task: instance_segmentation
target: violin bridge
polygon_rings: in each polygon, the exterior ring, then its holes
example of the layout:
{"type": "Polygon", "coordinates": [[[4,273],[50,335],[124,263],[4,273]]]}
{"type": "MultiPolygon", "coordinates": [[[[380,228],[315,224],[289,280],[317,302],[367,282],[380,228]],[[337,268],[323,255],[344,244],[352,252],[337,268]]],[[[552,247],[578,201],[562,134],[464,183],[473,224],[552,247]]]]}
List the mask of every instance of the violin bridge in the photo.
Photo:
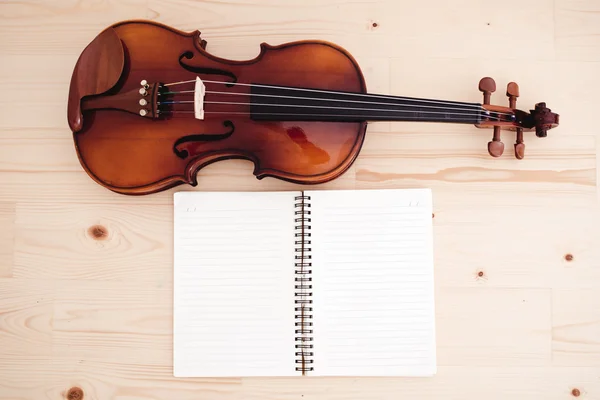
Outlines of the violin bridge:
{"type": "Polygon", "coordinates": [[[196,119],[204,120],[204,106],[205,86],[200,78],[196,77],[195,87],[194,92],[194,114],[196,119]]]}

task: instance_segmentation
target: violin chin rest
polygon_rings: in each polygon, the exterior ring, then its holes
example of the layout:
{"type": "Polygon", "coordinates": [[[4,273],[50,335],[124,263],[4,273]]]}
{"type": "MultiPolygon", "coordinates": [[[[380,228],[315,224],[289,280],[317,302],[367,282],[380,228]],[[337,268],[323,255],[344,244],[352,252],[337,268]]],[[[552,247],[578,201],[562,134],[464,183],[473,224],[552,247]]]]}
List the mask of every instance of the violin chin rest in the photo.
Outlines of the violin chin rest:
{"type": "Polygon", "coordinates": [[[119,81],[123,72],[125,61],[125,51],[119,37],[113,28],[107,28],[96,37],[82,52],[74,68],[70,84],[67,111],[68,124],[73,132],[80,131],[83,127],[83,116],[81,110],[81,100],[87,96],[103,94],[113,88],[119,81]]]}

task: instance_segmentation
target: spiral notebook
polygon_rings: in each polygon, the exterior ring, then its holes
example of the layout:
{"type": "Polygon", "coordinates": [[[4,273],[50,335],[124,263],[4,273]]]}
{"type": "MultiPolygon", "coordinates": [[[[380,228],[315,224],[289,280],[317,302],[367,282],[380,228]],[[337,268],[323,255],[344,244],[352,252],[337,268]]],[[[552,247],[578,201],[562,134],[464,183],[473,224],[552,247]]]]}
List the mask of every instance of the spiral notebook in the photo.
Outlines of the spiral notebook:
{"type": "Polygon", "coordinates": [[[436,371],[432,219],[432,197],[429,189],[402,190],[325,190],[269,192],[176,192],[174,198],[174,376],[179,377],[320,376],[432,376],[436,371]]]}

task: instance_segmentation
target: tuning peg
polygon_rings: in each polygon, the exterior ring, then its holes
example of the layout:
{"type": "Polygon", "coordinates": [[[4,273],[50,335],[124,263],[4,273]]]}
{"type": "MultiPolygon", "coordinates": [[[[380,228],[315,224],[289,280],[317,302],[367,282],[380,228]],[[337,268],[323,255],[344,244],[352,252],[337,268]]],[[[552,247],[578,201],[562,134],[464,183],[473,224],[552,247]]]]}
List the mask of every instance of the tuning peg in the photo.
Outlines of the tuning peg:
{"type": "Polygon", "coordinates": [[[496,91],[496,84],[494,80],[489,77],[485,77],[480,80],[479,85],[479,90],[483,93],[484,97],[483,104],[490,104],[490,98],[492,93],[496,91]]]}
{"type": "MultiPolygon", "coordinates": [[[[506,94],[509,100],[509,107],[514,110],[516,107],[517,98],[519,97],[519,88],[518,84],[514,82],[510,82],[507,86],[506,94]]],[[[516,128],[516,142],[514,146],[515,156],[518,159],[523,159],[524,155],[525,145],[523,141],[523,128],[516,128]]]]}
{"type": "Polygon", "coordinates": [[[516,142],[514,146],[515,156],[518,159],[523,159],[524,157],[525,145],[523,141],[523,129],[521,128],[517,128],[517,137],[516,142]]]}
{"type": "Polygon", "coordinates": [[[509,107],[514,109],[516,107],[516,103],[517,99],[519,96],[519,88],[518,84],[514,82],[510,82],[507,86],[506,96],[507,95],[509,99],[509,107]]]}
{"type": "Polygon", "coordinates": [[[501,128],[498,126],[494,126],[493,138],[492,141],[488,142],[488,152],[491,156],[495,157],[499,157],[503,154],[504,148],[504,144],[501,140],[500,136],[501,128]]]}

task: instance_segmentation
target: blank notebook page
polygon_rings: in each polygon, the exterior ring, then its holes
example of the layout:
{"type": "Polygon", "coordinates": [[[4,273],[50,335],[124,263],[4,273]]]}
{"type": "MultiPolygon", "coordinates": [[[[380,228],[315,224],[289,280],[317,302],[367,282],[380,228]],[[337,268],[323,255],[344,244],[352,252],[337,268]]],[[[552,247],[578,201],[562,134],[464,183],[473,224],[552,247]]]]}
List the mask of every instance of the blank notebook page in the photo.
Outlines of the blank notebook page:
{"type": "Polygon", "coordinates": [[[314,376],[391,376],[431,376],[436,370],[434,297],[432,249],[432,203],[430,190],[425,189],[358,191],[309,191],[305,194],[311,197],[312,258],[314,309],[314,376]]]}
{"type": "Polygon", "coordinates": [[[294,311],[294,210],[294,197],[299,193],[221,193],[182,192],[174,194],[174,375],[178,377],[259,376],[297,376],[294,349],[294,311]]]}

